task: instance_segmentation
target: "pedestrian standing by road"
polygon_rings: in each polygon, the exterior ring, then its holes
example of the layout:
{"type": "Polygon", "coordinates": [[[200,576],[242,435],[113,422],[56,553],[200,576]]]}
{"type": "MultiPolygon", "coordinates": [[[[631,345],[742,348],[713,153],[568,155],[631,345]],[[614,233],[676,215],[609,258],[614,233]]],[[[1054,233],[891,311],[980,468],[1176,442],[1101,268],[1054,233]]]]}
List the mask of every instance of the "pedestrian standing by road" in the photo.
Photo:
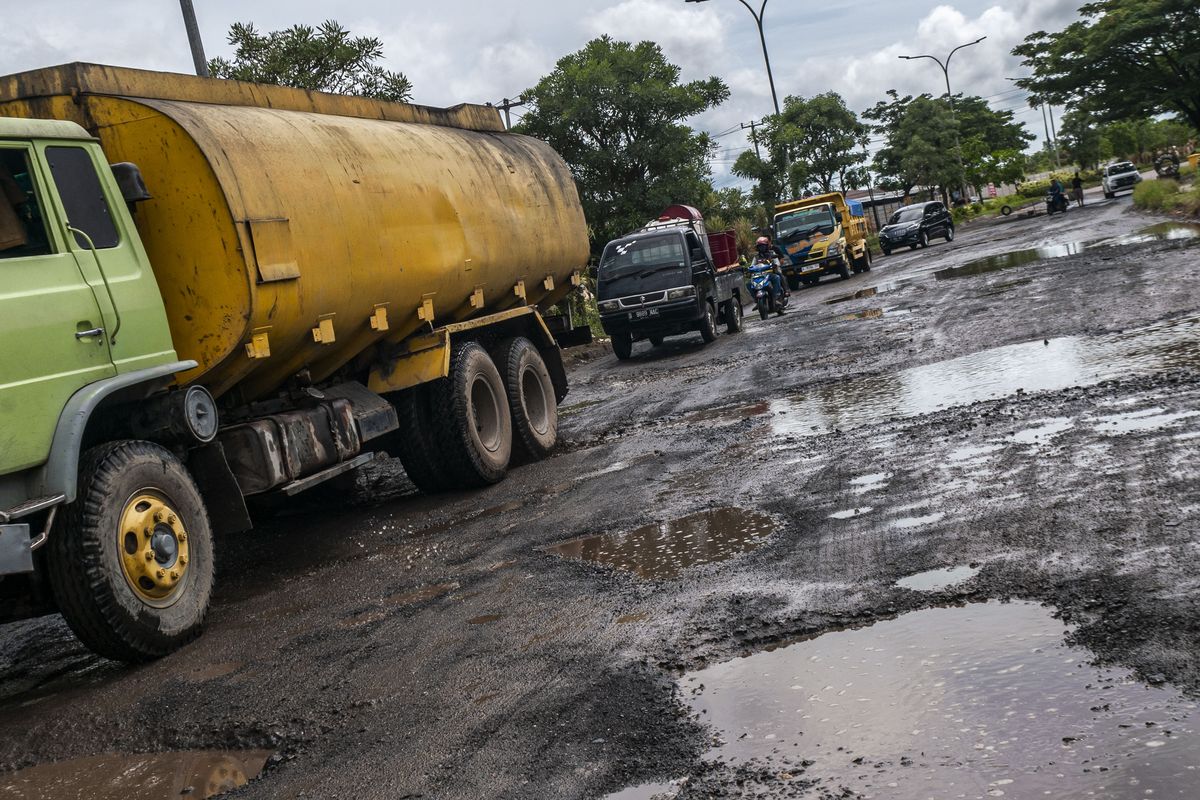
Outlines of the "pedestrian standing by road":
{"type": "Polygon", "coordinates": [[[1077,205],[1081,208],[1084,204],[1083,182],[1079,172],[1076,171],[1072,180],[1072,191],[1073,197],[1077,205]]]}

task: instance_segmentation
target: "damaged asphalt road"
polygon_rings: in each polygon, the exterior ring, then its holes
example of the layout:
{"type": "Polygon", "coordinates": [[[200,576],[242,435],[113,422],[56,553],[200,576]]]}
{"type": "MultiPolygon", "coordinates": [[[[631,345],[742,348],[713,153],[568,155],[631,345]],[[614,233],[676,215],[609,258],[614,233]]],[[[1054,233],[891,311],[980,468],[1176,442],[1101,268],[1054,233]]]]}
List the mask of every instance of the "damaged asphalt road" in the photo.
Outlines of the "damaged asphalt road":
{"type": "MultiPolygon", "coordinates": [[[[1200,536],[1196,449],[1200,438],[1200,240],[1181,230],[1130,236],[1162,221],[1134,212],[1125,197],[1061,215],[964,226],[955,242],[876,259],[874,271],[793,294],[792,311],[702,347],[698,335],[639,345],[625,364],[599,346],[575,357],[557,454],[484,491],[435,497],[417,496],[392,463],[361,476],[355,498],[312,498],[250,534],[219,540],[218,591],[206,636],[175,655],[142,667],[125,667],[88,654],[55,617],[0,629],[0,765],[8,770],[102,754],[229,750],[270,751],[262,776],[230,795],[241,798],[587,798],[712,797],[1143,796],[1188,796],[1200,758],[1192,700],[1200,686],[1200,588],[1194,568],[1200,536]],[[974,261],[1041,246],[1035,256],[974,261]]],[[[34,795],[0,779],[0,798],[34,795]]]]}

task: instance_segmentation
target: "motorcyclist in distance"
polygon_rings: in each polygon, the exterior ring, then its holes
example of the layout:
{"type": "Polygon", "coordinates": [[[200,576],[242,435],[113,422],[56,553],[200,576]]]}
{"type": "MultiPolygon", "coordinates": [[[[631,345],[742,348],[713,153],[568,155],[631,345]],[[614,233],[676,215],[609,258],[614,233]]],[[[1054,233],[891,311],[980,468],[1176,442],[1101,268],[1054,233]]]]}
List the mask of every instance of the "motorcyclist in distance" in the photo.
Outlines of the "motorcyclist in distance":
{"type": "Polygon", "coordinates": [[[773,267],[770,278],[772,290],[777,296],[781,297],[788,292],[784,284],[780,265],[782,259],[787,257],[778,246],[771,242],[770,238],[764,235],[757,238],[755,246],[757,259],[763,262],[771,263],[773,267]]]}

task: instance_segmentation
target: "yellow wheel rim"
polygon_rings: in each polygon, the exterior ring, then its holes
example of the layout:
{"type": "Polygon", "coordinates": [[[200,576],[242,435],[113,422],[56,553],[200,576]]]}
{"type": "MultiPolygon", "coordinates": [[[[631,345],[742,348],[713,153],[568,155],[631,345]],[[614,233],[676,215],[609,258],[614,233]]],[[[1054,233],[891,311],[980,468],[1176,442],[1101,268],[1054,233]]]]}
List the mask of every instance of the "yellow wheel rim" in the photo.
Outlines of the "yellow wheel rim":
{"type": "Polygon", "coordinates": [[[125,505],[117,535],[122,567],[127,582],[140,599],[150,605],[161,606],[169,604],[185,579],[189,565],[189,550],[188,537],[181,518],[165,497],[153,491],[145,491],[130,498],[125,505]]]}

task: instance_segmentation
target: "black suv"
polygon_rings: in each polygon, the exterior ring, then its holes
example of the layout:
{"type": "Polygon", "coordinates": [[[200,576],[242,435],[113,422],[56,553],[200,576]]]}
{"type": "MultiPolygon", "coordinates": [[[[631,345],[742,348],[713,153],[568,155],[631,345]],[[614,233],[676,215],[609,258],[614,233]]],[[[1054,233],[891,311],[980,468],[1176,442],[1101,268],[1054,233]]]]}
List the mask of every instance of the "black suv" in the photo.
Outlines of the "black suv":
{"type": "Polygon", "coordinates": [[[884,255],[889,255],[893,249],[906,245],[913,249],[919,246],[927,247],[931,238],[941,236],[948,242],[953,240],[955,231],[953,220],[943,203],[936,201],[909,205],[897,211],[879,233],[879,244],[884,255]]]}

